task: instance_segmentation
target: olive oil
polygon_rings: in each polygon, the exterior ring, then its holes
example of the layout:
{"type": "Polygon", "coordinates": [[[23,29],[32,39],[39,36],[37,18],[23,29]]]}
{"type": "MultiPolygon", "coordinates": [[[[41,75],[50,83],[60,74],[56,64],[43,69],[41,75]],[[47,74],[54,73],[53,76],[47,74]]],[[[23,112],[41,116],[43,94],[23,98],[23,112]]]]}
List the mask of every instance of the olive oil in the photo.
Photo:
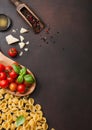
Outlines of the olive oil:
{"type": "Polygon", "coordinates": [[[11,19],[7,16],[4,14],[0,14],[0,31],[4,31],[8,29],[10,27],[11,23],[11,19]]]}
{"type": "Polygon", "coordinates": [[[2,17],[1,19],[0,17],[0,26],[1,28],[5,28],[7,26],[7,22],[8,22],[6,18],[2,17]]]}

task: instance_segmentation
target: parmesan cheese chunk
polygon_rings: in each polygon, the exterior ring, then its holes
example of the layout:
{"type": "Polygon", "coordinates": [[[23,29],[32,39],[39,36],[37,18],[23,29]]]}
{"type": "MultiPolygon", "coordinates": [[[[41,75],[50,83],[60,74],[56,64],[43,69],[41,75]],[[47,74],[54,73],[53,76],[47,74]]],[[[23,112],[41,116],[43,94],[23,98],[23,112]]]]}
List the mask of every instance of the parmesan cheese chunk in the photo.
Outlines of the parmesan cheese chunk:
{"type": "Polygon", "coordinates": [[[16,30],[13,29],[12,32],[16,33],[16,30]]]}
{"type": "Polygon", "coordinates": [[[26,45],[29,45],[29,41],[28,42],[27,40],[26,45]]]}
{"type": "Polygon", "coordinates": [[[21,34],[26,33],[30,30],[24,29],[26,28],[21,28],[20,32],[21,34]]]}
{"type": "Polygon", "coordinates": [[[18,43],[20,47],[20,49],[24,48],[25,44],[24,42],[20,42],[18,43]]]}
{"type": "Polygon", "coordinates": [[[23,51],[22,50],[19,54],[19,56],[22,56],[23,55],[23,51]]]}
{"type": "Polygon", "coordinates": [[[28,51],[28,48],[24,48],[25,51],[28,51]]]}
{"type": "Polygon", "coordinates": [[[24,37],[20,35],[20,41],[23,42],[24,41],[24,37]]]}
{"type": "Polygon", "coordinates": [[[6,40],[9,45],[14,43],[19,42],[19,39],[16,38],[10,34],[11,35],[6,36],[6,40]]]}

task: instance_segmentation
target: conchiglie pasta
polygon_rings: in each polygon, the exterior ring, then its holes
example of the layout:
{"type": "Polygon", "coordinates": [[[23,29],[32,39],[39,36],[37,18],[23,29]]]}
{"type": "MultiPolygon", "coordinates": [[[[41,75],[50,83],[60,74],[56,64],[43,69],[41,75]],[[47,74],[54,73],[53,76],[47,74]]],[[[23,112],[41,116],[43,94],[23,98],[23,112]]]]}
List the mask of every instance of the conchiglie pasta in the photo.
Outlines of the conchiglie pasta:
{"type": "Polygon", "coordinates": [[[3,94],[1,95],[5,94],[5,90],[4,89],[0,89],[0,94],[3,94]]]}
{"type": "Polygon", "coordinates": [[[47,123],[43,123],[42,126],[43,129],[46,130],[48,129],[48,124],[47,123]]]}
{"type": "Polygon", "coordinates": [[[53,128],[51,128],[51,130],[56,130],[53,128]]]}
{"type": "Polygon", "coordinates": [[[37,121],[37,127],[42,125],[43,124],[39,121],[37,121]]]}
{"type": "Polygon", "coordinates": [[[44,117],[43,116],[40,122],[42,123],[46,123],[46,118],[44,117]]]}
{"type": "Polygon", "coordinates": [[[17,97],[15,97],[14,99],[13,97],[13,102],[16,104],[18,104],[19,101],[17,97]]]}
{"type": "Polygon", "coordinates": [[[7,113],[5,112],[9,111],[9,108],[5,108],[1,110],[3,111],[1,112],[7,113]]]}
{"type": "Polygon", "coordinates": [[[41,109],[41,105],[40,104],[36,104],[35,105],[34,100],[33,98],[25,97],[22,98],[14,96],[10,94],[6,93],[6,91],[2,89],[0,89],[0,130],[4,129],[7,130],[47,130],[48,128],[47,120],[46,119],[43,115],[43,113],[41,109]],[[17,127],[15,124],[16,121],[19,116],[22,116],[20,115],[24,116],[25,120],[25,121],[22,125],[17,127]]]}
{"type": "Polygon", "coordinates": [[[5,102],[0,105],[0,109],[5,109],[6,107],[6,103],[5,102]]]}
{"type": "Polygon", "coordinates": [[[33,98],[29,98],[28,103],[32,105],[34,104],[34,99],[33,98]]]}
{"type": "Polygon", "coordinates": [[[19,100],[18,103],[18,107],[21,108],[22,108],[24,103],[23,100],[19,100]]]}
{"type": "Polygon", "coordinates": [[[5,99],[9,99],[10,98],[10,94],[7,93],[5,96],[5,99]]]}
{"type": "Polygon", "coordinates": [[[37,111],[41,110],[41,105],[37,104],[35,106],[35,110],[37,111]]]}
{"type": "Polygon", "coordinates": [[[3,99],[3,97],[0,93],[0,99],[3,99]]]}
{"type": "Polygon", "coordinates": [[[11,123],[10,128],[11,130],[15,130],[16,128],[15,124],[13,123],[11,123]]]}
{"type": "Polygon", "coordinates": [[[33,117],[33,118],[35,121],[39,121],[40,119],[38,114],[35,114],[33,117]]]}
{"type": "Polygon", "coordinates": [[[38,126],[37,125],[36,130],[42,130],[43,129],[42,126],[38,126]]]}
{"type": "Polygon", "coordinates": [[[39,116],[39,118],[42,118],[43,116],[43,112],[41,110],[36,112],[39,116]]]}
{"type": "Polygon", "coordinates": [[[7,130],[10,128],[10,124],[9,121],[6,121],[2,123],[2,127],[7,130]]]}
{"type": "Polygon", "coordinates": [[[0,117],[0,124],[2,124],[2,120],[3,121],[0,117]]]}
{"type": "Polygon", "coordinates": [[[12,99],[10,97],[8,100],[8,104],[11,105],[12,103],[12,99]]]}
{"type": "Polygon", "coordinates": [[[7,120],[7,114],[6,116],[3,112],[1,118],[2,116],[2,120],[7,120]]]}

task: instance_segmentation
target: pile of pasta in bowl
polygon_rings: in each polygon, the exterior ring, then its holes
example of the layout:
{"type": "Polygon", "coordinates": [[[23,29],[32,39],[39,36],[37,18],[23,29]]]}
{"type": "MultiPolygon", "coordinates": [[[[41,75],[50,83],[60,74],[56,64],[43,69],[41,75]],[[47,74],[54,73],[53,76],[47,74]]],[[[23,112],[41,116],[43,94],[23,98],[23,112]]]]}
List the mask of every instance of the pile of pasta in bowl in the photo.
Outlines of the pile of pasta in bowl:
{"type": "Polygon", "coordinates": [[[46,130],[48,129],[48,125],[46,119],[43,114],[41,107],[41,105],[37,104],[34,103],[34,99],[33,98],[25,97],[17,97],[8,93],[5,93],[7,92],[3,89],[0,89],[0,130],[46,130]]]}

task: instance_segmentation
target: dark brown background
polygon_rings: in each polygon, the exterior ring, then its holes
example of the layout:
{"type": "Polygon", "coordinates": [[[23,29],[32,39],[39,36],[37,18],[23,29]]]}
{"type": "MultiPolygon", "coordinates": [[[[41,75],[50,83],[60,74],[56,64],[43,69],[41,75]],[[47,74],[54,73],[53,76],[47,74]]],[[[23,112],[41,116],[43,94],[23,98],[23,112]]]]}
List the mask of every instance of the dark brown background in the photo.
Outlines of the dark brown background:
{"type": "MultiPolygon", "coordinates": [[[[41,34],[35,35],[32,31],[24,35],[26,41],[29,40],[30,42],[29,48],[29,52],[25,53],[22,57],[18,57],[14,59],[27,67],[33,71],[37,79],[37,88],[31,96],[35,99],[36,103],[40,103],[43,107],[44,114],[48,121],[49,129],[53,127],[57,130],[92,130],[92,25],[91,27],[92,21],[92,15],[91,0],[34,0],[22,0],[30,5],[39,16],[44,20],[46,24],[51,26],[50,34],[48,35],[45,34],[45,29],[41,34]],[[40,39],[40,35],[47,37],[48,45],[40,39]],[[60,32],[59,34],[56,32],[60,32]],[[51,35],[53,38],[51,39],[51,35]]],[[[5,55],[7,55],[8,48],[11,48],[7,44],[5,40],[5,36],[11,33],[12,35],[12,29],[20,29],[23,25],[23,27],[28,28],[29,27],[17,13],[14,6],[7,0],[0,0],[0,13],[4,13],[11,17],[13,24],[10,30],[6,32],[0,33],[0,47],[5,55]]],[[[19,51],[18,45],[15,44],[10,46],[17,47],[19,51]]],[[[13,35],[18,37],[19,33],[13,35]]]]}

